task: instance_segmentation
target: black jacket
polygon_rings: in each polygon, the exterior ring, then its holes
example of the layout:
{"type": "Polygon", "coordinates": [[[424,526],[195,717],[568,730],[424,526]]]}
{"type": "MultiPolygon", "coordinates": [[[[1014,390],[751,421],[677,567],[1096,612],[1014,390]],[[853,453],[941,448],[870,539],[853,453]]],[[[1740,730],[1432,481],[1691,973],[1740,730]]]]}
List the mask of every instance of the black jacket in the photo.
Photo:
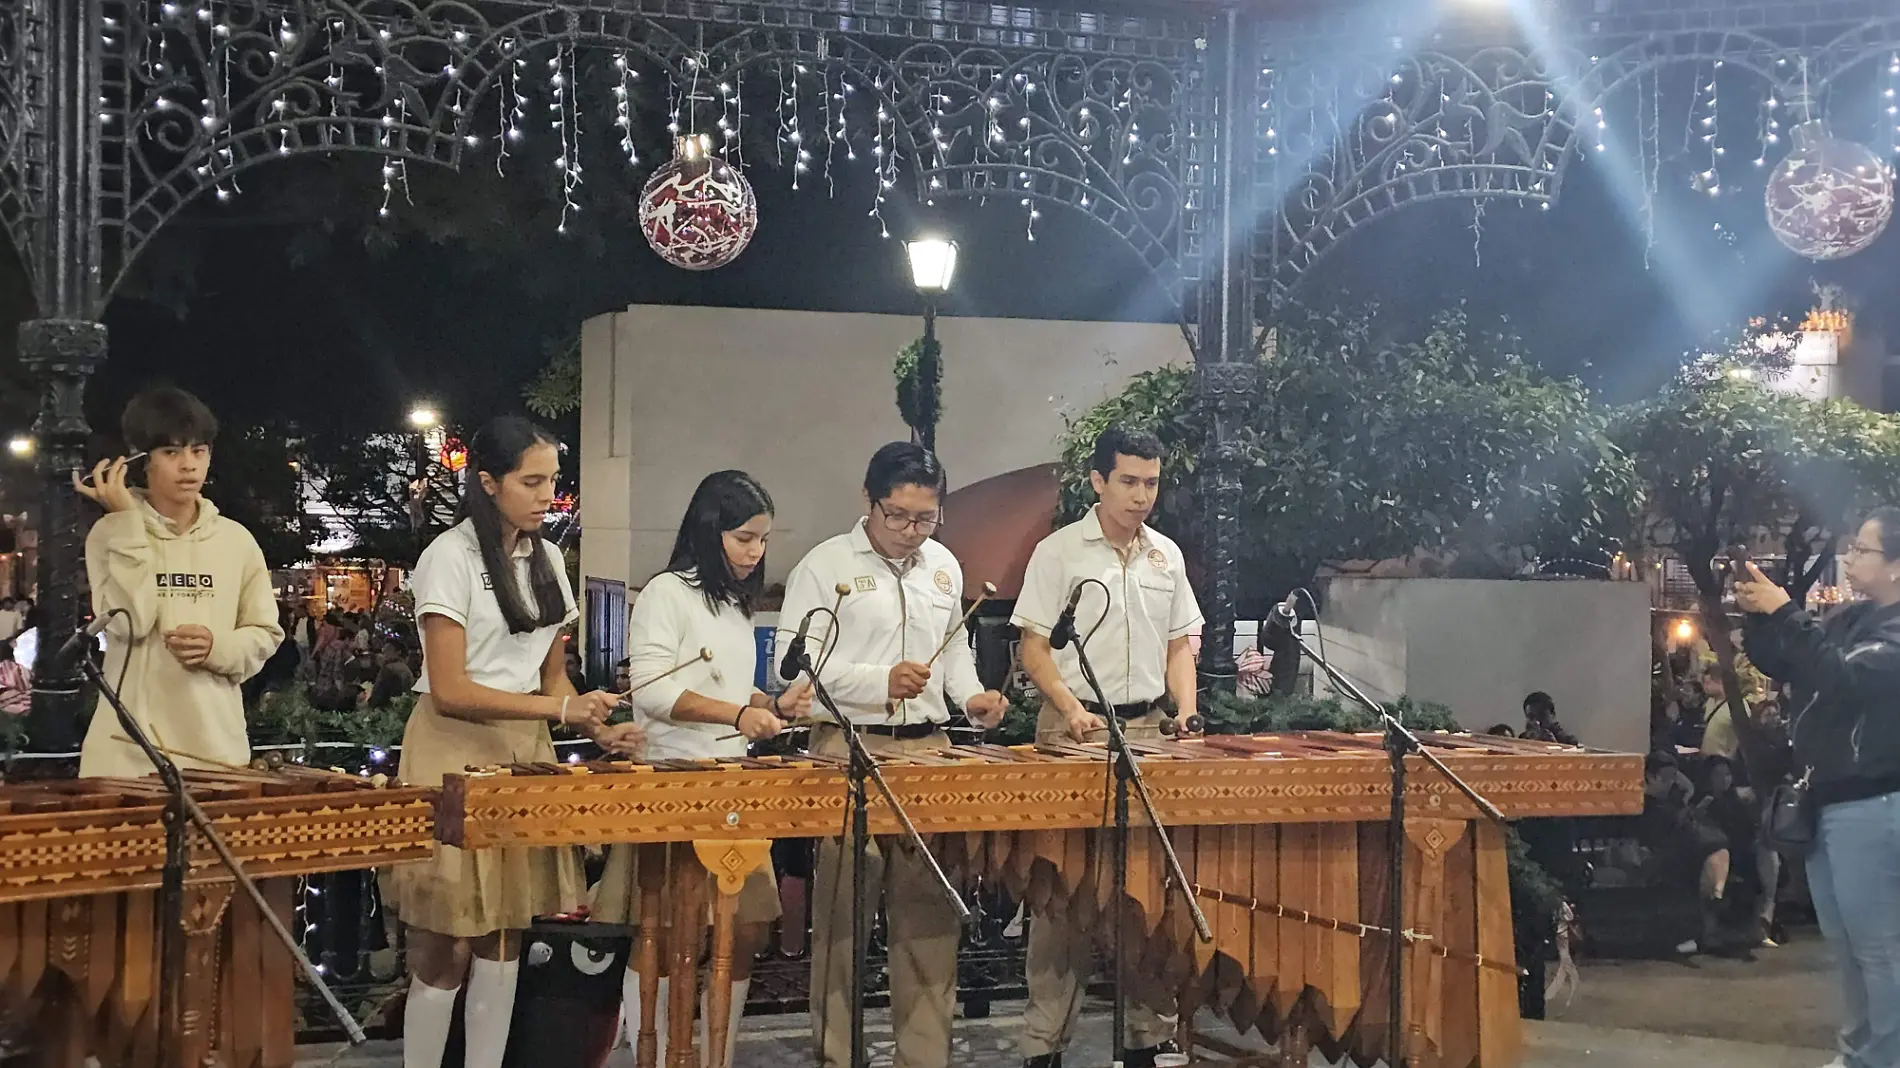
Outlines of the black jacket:
{"type": "Polygon", "coordinates": [[[1756,667],[1771,677],[1791,684],[1793,691],[1789,731],[1795,754],[1796,775],[1809,773],[1811,795],[1819,805],[1863,799],[1900,791],[1900,605],[1883,608],[1863,601],[1838,610],[1821,622],[1790,604],[1768,616],[1750,615],[1744,623],[1744,650],[1756,667]]]}

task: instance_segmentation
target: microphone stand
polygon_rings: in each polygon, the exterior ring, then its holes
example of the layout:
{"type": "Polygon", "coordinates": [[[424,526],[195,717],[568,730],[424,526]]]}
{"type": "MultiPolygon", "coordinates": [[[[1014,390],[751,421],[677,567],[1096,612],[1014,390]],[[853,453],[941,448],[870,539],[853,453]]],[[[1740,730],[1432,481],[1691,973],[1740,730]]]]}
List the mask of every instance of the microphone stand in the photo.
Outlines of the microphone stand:
{"type": "Polygon", "coordinates": [[[1404,758],[1412,753],[1421,757],[1471,802],[1481,814],[1501,825],[1509,821],[1496,807],[1460,777],[1382,705],[1374,701],[1307,644],[1299,630],[1297,614],[1276,617],[1305,656],[1312,660],[1338,689],[1379,718],[1383,726],[1385,748],[1389,756],[1391,800],[1388,837],[1388,926],[1390,930],[1388,977],[1390,1003],[1385,1061],[1394,1068],[1402,1068],[1404,970],[1401,949],[1404,942],[1404,868],[1407,771],[1404,758]]]}
{"type": "Polygon", "coordinates": [[[1086,654],[1084,643],[1077,639],[1072,617],[1065,614],[1056,634],[1051,636],[1052,646],[1059,636],[1066,638],[1062,645],[1074,644],[1080,669],[1105,714],[1115,778],[1113,852],[1113,893],[1115,905],[1113,943],[1115,995],[1112,1012],[1112,1065],[1119,1068],[1124,1064],[1126,1052],[1125,927],[1120,914],[1127,895],[1127,857],[1130,834],[1130,794],[1132,788],[1161,844],[1172,885],[1183,897],[1198,937],[1204,943],[1212,942],[1212,931],[1196,900],[1166,829],[1154,806],[1138,762],[1086,654]]]}
{"type": "Polygon", "coordinates": [[[886,781],[867,748],[856,725],[841,712],[815,673],[810,655],[801,646],[788,651],[799,671],[812,683],[814,699],[829,712],[848,742],[848,804],[851,815],[851,847],[853,861],[851,899],[852,951],[852,984],[850,1018],[851,1043],[850,1068],[866,1068],[864,981],[870,937],[866,874],[869,844],[867,782],[874,782],[899,822],[904,836],[928,865],[944,898],[951,904],[960,922],[967,924],[972,915],[886,781]]]}
{"type": "Polygon", "coordinates": [[[87,650],[79,659],[80,670],[112,707],[122,731],[144,752],[170,795],[162,816],[167,841],[160,888],[160,968],[158,998],[159,1063],[166,1068],[191,1068],[181,1062],[184,1008],[182,993],[185,976],[185,942],[183,924],[184,889],[189,866],[189,830],[195,826],[235,881],[248,895],[264,920],[287,949],[343,1027],[352,1046],[368,1041],[365,1032],[336,996],[232,853],[220,832],[186,788],[177,765],[153,744],[87,650]]]}

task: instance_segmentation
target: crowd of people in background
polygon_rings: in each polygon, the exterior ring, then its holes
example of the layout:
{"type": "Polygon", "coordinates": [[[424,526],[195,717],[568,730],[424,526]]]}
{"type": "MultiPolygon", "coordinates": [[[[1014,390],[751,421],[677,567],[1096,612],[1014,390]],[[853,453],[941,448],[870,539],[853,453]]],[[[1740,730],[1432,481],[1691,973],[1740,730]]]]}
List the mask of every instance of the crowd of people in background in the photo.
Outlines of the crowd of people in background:
{"type": "Polygon", "coordinates": [[[421,652],[410,628],[381,621],[371,613],[337,608],[315,615],[290,602],[279,607],[285,638],[257,675],[244,684],[247,705],[254,708],[265,696],[302,683],[312,706],[325,711],[387,708],[414,688],[421,652]]]}
{"type": "Polygon", "coordinates": [[[0,715],[23,716],[31,709],[32,667],[36,649],[40,612],[30,598],[0,597],[0,715]]]}

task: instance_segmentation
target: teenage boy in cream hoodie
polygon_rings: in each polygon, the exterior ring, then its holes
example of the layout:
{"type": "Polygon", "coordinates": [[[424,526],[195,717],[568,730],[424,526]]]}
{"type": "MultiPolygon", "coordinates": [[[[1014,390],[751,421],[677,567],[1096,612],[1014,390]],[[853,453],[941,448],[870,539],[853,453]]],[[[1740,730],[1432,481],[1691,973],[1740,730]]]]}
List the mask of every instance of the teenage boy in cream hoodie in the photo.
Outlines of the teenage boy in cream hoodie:
{"type": "MultiPolygon", "coordinates": [[[[87,483],[74,474],[75,489],[106,509],[86,539],[86,563],[95,617],[114,615],[106,631],[105,677],[118,685],[127,709],[159,747],[183,769],[247,764],[250,756],[240,684],[258,670],[283,639],[270,574],[253,536],[201,496],[218,423],[194,395],[174,388],[156,388],[134,396],[122,415],[122,434],[129,449],[148,453],[145,490],[129,488],[127,458],[100,462],[87,483]]],[[[155,770],[136,745],[116,739],[124,733],[109,705],[100,700],[81,751],[81,777],[140,777],[155,770]]]]}

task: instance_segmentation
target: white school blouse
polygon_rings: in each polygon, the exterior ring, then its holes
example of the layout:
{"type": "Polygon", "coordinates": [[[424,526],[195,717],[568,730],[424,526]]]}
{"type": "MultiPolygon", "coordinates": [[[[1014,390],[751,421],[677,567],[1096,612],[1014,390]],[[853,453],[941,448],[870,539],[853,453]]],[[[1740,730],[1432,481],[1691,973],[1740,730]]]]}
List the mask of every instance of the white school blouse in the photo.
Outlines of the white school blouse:
{"type": "MultiPolygon", "coordinates": [[[[465,521],[439,535],[423,552],[410,581],[418,622],[428,615],[439,615],[463,625],[466,636],[466,675],[475,684],[511,693],[534,693],[541,688],[541,667],[552,644],[564,626],[577,618],[575,597],[559,549],[549,542],[518,538],[514,560],[517,583],[529,605],[533,606],[530,566],[536,545],[551,558],[567,610],[561,622],[518,634],[510,632],[480,553],[472,521],[465,521]]],[[[420,693],[431,692],[426,656],[413,691],[420,693]]]]}
{"type": "Polygon", "coordinates": [[[742,706],[749,702],[754,691],[758,650],[752,621],[734,605],[721,603],[715,611],[692,582],[692,573],[664,572],[654,577],[638,596],[630,612],[628,632],[629,682],[639,690],[630,700],[647,721],[647,758],[652,759],[744,756],[747,750],[747,739],[724,737],[736,733],[732,723],[673,722],[670,710],[688,690],[706,698],[742,706]],[[704,649],[712,654],[710,661],[690,662],[704,649]],[[662,675],[683,662],[689,665],[661,679],[662,675]]]}

